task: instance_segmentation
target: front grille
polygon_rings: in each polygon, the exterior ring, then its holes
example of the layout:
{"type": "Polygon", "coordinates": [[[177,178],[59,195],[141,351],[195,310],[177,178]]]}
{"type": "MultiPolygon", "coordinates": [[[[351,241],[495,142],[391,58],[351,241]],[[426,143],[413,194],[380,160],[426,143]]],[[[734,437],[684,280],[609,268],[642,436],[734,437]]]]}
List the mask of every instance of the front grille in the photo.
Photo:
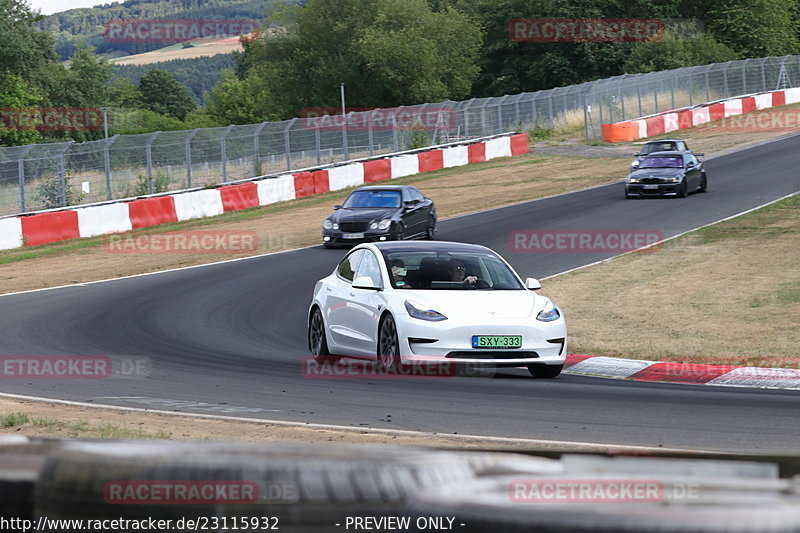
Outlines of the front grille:
{"type": "Polygon", "coordinates": [[[449,353],[444,357],[455,359],[519,359],[538,358],[538,353],[531,351],[505,351],[501,352],[495,351],[454,351],[449,353]]]}
{"type": "Polygon", "coordinates": [[[661,183],[661,179],[659,178],[651,177],[653,178],[644,178],[640,179],[640,183],[645,184],[656,184],[661,183]]]}
{"type": "Polygon", "coordinates": [[[357,232],[363,232],[367,230],[369,225],[369,221],[349,221],[345,222],[340,222],[339,227],[341,231],[350,233],[357,232]]]}

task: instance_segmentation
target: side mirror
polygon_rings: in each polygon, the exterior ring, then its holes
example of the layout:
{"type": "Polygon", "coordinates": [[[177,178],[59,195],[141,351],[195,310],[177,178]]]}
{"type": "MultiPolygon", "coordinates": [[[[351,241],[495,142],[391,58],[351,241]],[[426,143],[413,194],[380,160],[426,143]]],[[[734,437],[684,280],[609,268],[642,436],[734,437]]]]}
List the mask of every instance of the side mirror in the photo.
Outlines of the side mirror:
{"type": "Polygon", "coordinates": [[[336,205],[334,205],[333,208],[334,210],[338,210],[342,208],[342,205],[338,204],[336,205]]]}
{"type": "Polygon", "coordinates": [[[695,163],[691,161],[687,163],[687,168],[693,168],[695,165],[695,163]]]}
{"type": "Polygon", "coordinates": [[[370,277],[366,276],[362,276],[354,279],[352,286],[356,289],[377,290],[381,290],[381,287],[376,285],[374,281],[370,277]]]}
{"type": "Polygon", "coordinates": [[[538,290],[542,288],[540,283],[538,279],[528,277],[525,281],[525,285],[526,289],[531,290],[538,290]]]}

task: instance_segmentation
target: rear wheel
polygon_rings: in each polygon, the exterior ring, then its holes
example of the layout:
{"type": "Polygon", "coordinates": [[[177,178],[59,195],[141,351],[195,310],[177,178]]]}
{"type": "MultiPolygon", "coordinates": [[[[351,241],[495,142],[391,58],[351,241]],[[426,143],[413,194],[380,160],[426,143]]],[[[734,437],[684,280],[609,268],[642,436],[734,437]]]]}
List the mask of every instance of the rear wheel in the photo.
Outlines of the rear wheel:
{"type": "Polygon", "coordinates": [[[559,365],[542,365],[532,364],[528,365],[528,369],[533,378],[555,378],[562,372],[563,368],[563,364],[559,365]]]}
{"type": "Polygon", "coordinates": [[[331,364],[337,362],[340,358],[330,354],[327,342],[323,317],[319,309],[315,308],[309,323],[308,334],[308,341],[309,349],[315,362],[320,363],[327,363],[331,364]]]}
{"type": "Polygon", "coordinates": [[[400,367],[401,361],[399,350],[399,344],[396,327],[395,323],[391,315],[387,315],[380,324],[378,347],[378,360],[384,370],[394,371],[400,367]]]}

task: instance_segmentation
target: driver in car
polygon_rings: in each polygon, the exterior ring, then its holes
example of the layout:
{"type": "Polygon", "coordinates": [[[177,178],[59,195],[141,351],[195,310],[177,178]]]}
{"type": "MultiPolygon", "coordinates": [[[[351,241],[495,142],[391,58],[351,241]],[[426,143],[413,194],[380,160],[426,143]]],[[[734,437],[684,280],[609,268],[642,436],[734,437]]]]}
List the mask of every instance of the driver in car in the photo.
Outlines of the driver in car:
{"type": "Polygon", "coordinates": [[[391,261],[391,273],[394,278],[395,284],[397,288],[412,288],[410,284],[406,280],[407,270],[404,263],[401,259],[396,259],[391,261]]]}
{"type": "Polygon", "coordinates": [[[455,260],[451,262],[449,272],[450,280],[456,282],[460,282],[471,285],[476,283],[478,280],[477,276],[471,275],[466,277],[466,266],[464,262],[460,260],[455,260]]]}

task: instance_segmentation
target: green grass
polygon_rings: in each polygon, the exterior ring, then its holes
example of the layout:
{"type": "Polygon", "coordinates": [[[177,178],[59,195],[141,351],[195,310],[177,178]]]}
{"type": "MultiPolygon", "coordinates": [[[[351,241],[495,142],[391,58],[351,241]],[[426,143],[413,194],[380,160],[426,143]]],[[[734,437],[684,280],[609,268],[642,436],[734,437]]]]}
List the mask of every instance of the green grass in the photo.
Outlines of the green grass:
{"type": "Polygon", "coordinates": [[[11,413],[0,418],[0,427],[7,428],[19,426],[24,424],[28,422],[29,418],[27,414],[23,413],[11,413]]]}
{"type": "Polygon", "coordinates": [[[72,422],[68,422],[47,418],[38,418],[31,421],[34,426],[45,428],[54,433],[60,433],[62,432],[74,434],[85,437],[104,439],[167,439],[172,438],[170,434],[161,430],[154,433],[145,432],[143,428],[144,424],[140,422],[138,430],[123,428],[113,424],[102,424],[94,426],[85,421],[72,422]]]}

